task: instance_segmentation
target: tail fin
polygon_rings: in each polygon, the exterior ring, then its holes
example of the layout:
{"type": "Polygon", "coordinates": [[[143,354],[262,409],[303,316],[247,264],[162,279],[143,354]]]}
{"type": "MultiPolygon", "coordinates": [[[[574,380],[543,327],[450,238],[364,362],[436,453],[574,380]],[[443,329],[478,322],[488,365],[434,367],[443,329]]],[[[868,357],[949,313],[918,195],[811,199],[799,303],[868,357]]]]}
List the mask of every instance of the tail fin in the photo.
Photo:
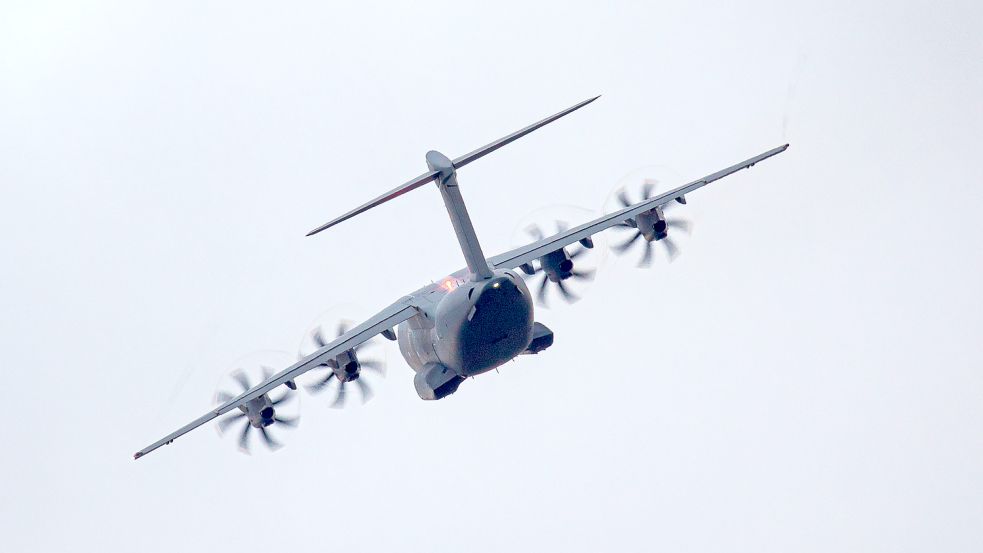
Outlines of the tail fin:
{"type": "MultiPolygon", "coordinates": [[[[468,164],[540,128],[594,101],[601,96],[597,96],[582,102],[500,139],[452,160],[453,167],[455,170],[468,164]]],[[[435,180],[441,176],[441,171],[431,171],[421,175],[358,207],[310,231],[307,236],[315,234],[388,201],[435,180]]]]}

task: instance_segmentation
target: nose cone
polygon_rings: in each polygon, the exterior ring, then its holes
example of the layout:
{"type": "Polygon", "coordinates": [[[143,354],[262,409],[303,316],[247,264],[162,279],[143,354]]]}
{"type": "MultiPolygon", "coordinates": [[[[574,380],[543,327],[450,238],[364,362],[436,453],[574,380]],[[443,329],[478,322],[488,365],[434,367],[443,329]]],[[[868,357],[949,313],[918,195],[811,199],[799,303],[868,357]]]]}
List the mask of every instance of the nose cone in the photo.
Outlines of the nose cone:
{"type": "Polygon", "coordinates": [[[478,303],[499,303],[513,301],[521,294],[516,284],[509,277],[495,277],[488,282],[483,289],[479,298],[478,303]]]}
{"type": "Polygon", "coordinates": [[[522,303],[522,293],[513,281],[507,278],[495,278],[486,282],[485,286],[481,289],[474,304],[476,314],[487,324],[494,324],[494,320],[515,309],[522,303]]]}
{"type": "Polygon", "coordinates": [[[528,345],[532,322],[532,309],[531,300],[510,276],[498,276],[486,281],[474,303],[472,316],[462,329],[462,341],[464,374],[478,374],[512,358],[528,345]]]}

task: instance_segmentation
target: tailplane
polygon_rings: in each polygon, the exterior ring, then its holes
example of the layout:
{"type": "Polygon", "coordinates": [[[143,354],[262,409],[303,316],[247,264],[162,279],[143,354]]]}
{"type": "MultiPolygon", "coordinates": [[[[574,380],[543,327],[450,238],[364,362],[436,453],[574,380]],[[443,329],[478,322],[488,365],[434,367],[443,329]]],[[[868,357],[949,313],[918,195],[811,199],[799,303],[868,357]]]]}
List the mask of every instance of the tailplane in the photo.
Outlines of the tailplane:
{"type": "MultiPolygon", "coordinates": [[[[447,180],[447,169],[439,170],[431,170],[348,212],[310,231],[307,236],[315,234],[362,213],[372,208],[395,198],[435,180],[447,180]]],[[[451,172],[464,166],[518,139],[596,100],[600,96],[596,96],[580,103],[473,151],[451,160],[452,166],[451,172]]]]}

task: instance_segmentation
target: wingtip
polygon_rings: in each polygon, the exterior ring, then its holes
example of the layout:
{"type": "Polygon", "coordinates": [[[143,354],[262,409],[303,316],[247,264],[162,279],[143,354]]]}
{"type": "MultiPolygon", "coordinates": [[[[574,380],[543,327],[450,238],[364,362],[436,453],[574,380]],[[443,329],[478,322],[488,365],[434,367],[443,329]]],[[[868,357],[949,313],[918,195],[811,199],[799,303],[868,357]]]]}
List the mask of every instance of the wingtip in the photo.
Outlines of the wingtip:
{"type": "Polygon", "coordinates": [[[133,454],[133,459],[136,460],[140,459],[141,457],[145,455],[143,452],[139,452],[139,451],[133,454]]]}
{"type": "Polygon", "coordinates": [[[324,225],[311,230],[304,236],[309,237],[318,233],[324,230],[330,226],[331,225],[324,225]]]}

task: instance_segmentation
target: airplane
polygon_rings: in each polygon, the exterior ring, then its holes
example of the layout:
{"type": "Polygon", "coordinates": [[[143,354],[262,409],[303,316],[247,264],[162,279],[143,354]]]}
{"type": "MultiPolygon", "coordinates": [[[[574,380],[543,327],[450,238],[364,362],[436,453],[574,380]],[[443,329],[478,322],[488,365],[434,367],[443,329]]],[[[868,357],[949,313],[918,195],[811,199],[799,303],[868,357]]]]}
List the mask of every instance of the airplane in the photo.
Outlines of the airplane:
{"type": "Polygon", "coordinates": [[[467,266],[434,283],[423,287],[399,299],[365,321],[342,332],[331,341],[322,340],[319,348],[281,371],[265,377],[262,382],[235,395],[221,395],[220,405],[134,454],[136,460],[209,421],[238,409],[232,417],[249,421],[242,434],[252,428],[262,431],[278,422],[275,403],[268,394],[281,385],[295,391],[297,378],[312,369],[331,369],[326,381],[335,378],[341,385],[358,380],[362,370],[356,348],[379,335],[397,342],[404,361],[415,371],[414,388],[422,400],[439,400],[455,393],[465,380],[487,372],[520,355],[541,353],[553,344],[553,332],[535,319],[533,295],[516,269],[528,276],[540,274],[548,281],[559,284],[576,274],[575,262],[565,248],[578,243],[584,248],[593,248],[592,236],[611,227],[628,227],[638,230],[632,241],[642,239],[649,243],[667,239],[669,227],[662,209],[673,202],[684,204],[689,193],[787,150],[788,143],[666,192],[632,203],[622,199],[622,209],[506,252],[486,258],[473,226],[457,180],[458,170],[516,140],[597,100],[596,96],[452,160],[434,149],[425,155],[428,171],[364,204],[308,232],[309,237],[416,189],[434,182],[441,195],[467,266]]]}

